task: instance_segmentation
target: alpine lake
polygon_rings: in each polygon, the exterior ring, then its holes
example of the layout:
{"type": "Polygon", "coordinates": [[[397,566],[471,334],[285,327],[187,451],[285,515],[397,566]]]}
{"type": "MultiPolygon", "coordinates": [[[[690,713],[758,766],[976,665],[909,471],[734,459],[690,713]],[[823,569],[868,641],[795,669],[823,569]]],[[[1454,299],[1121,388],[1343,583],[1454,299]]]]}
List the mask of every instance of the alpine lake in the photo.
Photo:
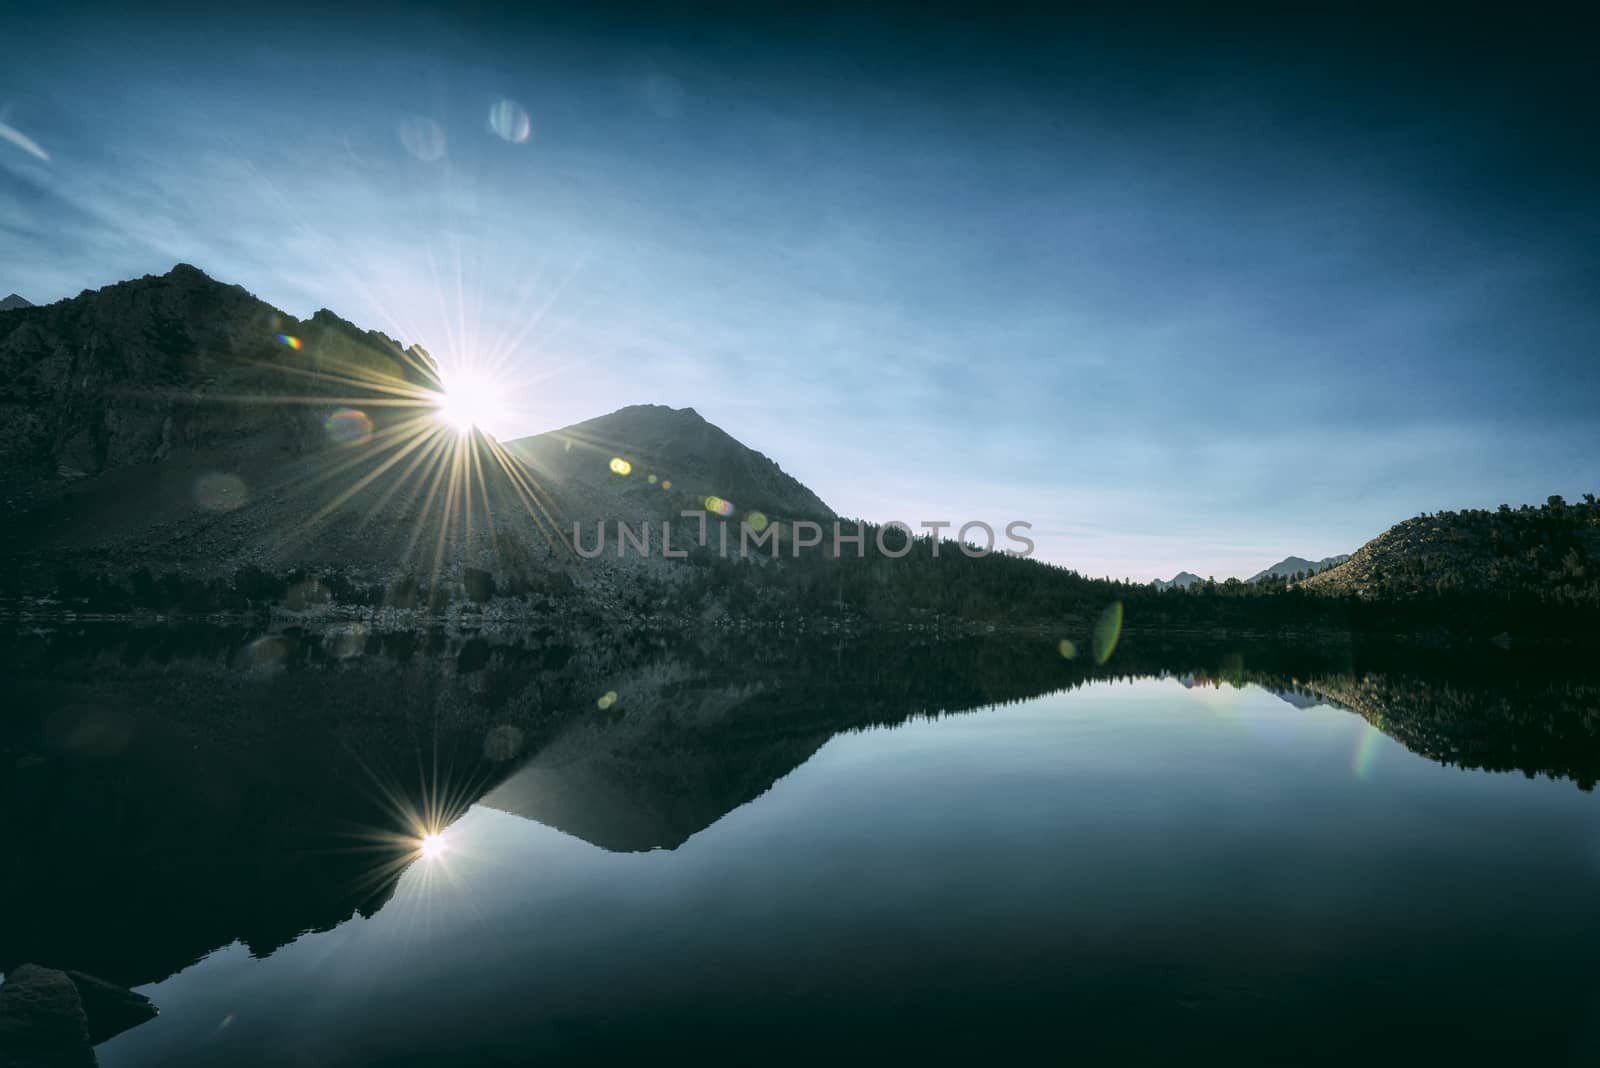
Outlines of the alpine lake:
{"type": "Polygon", "coordinates": [[[1102,665],[1044,635],[569,635],[461,630],[64,624],[15,628],[0,649],[11,698],[0,728],[0,794],[6,805],[0,971],[27,962],[87,972],[150,997],[160,1015],[98,1046],[102,1066],[899,1060],[1292,1063],[1456,1060],[1587,1064],[1600,1060],[1600,675],[1560,658],[1492,647],[1467,654],[1355,639],[1321,642],[1128,634],[1102,665]]]}

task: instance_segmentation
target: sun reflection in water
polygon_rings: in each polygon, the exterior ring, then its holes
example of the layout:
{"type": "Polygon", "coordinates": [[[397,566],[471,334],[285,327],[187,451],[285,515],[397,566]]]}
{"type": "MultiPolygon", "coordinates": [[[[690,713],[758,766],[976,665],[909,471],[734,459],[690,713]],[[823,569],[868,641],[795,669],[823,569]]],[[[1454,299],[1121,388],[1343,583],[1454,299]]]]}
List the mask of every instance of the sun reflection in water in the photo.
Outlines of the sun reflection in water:
{"type": "Polygon", "coordinates": [[[419,840],[417,851],[423,860],[433,862],[443,857],[447,849],[446,837],[443,831],[431,831],[423,834],[419,840]]]}

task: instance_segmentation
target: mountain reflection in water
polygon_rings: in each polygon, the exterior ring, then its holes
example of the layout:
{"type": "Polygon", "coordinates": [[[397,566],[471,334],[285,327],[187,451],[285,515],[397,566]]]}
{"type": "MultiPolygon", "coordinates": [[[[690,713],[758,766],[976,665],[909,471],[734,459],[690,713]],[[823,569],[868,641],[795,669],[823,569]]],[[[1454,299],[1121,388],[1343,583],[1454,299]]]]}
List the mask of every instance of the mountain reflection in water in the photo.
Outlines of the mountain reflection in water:
{"type": "Polygon", "coordinates": [[[1229,639],[1126,639],[1107,666],[1062,657],[1054,640],[1016,636],[936,641],[901,634],[823,641],[746,634],[713,641],[497,639],[484,635],[287,631],[268,635],[220,628],[143,629],[84,626],[7,639],[2,662],[18,699],[0,729],[8,834],[4,852],[9,901],[0,914],[0,970],[28,960],[90,972],[129,986],[156,983],[235,942],[262,958],[300,937],[385,908],[406,870],[424,863],[423,884],[442,884],[460,874],[449,828],[476,804],[535,821],[614,853],[672,850],[766,792],[841,733],[1002,706],[1099,681],[1162,677],[1220,698],[1253,684],[1303,708],[1325,704],[1348,710],[1415,753],[1446,765],[1562,778],[1590,791],[1600,770],[1600,681],[1570,665],[1518,652],[1466,658],[1351,643],[1322,649],[1229,639]]]}

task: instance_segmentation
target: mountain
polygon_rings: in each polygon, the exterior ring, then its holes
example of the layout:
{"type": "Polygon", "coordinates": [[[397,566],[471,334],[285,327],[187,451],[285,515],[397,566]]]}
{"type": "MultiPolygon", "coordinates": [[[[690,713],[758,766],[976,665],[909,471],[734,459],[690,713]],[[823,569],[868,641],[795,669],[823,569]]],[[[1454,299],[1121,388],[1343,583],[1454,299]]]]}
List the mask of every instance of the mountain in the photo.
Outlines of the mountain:
{"type": "MultiPolygon", "coordinates": [[[[51,574],[63,567],[101,571],[178,570],[196,578],[252,566],[275,572],[321,565],[353,565],[380,573],[419,569],[446,557],[453,571],[491,555],[493,533],[466,522],[467,503],[440,488],[451,464],[461,465],[489,443],[456,438],[432,418],[440,378],[426,351],[356,327],[325,309],[304,322],[182,263],[166,274],[125,282],[0,319],[0,491],[13,518],[0,538],[22,571],[51,574]]],[[[516,494],[491,472],[477,507],[498,503],[509,517],[516,494]]]]}
{"type": "Polygon", "coordinates": [[[505,449],[528,465],[537,483],[585,489],[584,500],[570,503],[585,519],[633,514],[651,518],[674,518],[681,508],[702,507],[707,496],[730,502],[741,514],[753,511],[786,518],[831,519],[836,514],[811,491],[762,454],[747,447],[693,410],[654,405],[635,405],[547,433],[506,442],[505,449]]]}
{"type": "Polygon", "coordinates": [[[34,306],[31,302],[17,294],[13,293],[0,300],[0,312],[10,311],[19,309],[30,308],[34,306]]]}
{"type": "Polygon", "coordinates": [[[1247,581],[1257,582],[1269,577],[1291,578],[1298,573],[1316,573],[1344,562],[1350,558],[1348,553],[1324,558],[1317,561],[1311,561],[1295,556],[1291,556],[1251,576],[1247,581]]]}
{"type": "Polygon", "coordinates": [[[1314,694],[1309,694],[1297,689],[1274,689],[1267,687],[1268,691],[1281,700],[1298,709],[1303,709],[1315,707],[1328,703],[1327,699],[1314,694]]]}
{"type": "Polygon", "coordinates": [[[1423,515],[1397,524],[1362,546],[1346,561],[1303,582],[1306,589],[1322,593],[1403,599],[1446,593],[1464,593],[1499,597],[1536,595],[1561,601],[1600,604],[1600,506],[1591,493],[1580,503],[1572,504],[1552,495],[1544,506],[1451,512],[1423,515]]]}
{"type": "MultiPolygon", "coordinates": [[[[1248,581],[1254,583],[1271,576],[1288,578],[1299,572],[1313,573],[1338,564],[1350,558],[1346,555],[1325,558],[1315,562],[1291,556],[1252,576],[1248,581]]],[[[1156,580],[1151,584],[1155,589],[1188,588],[1205,580],[1191,572],[1183,571],[1170,580],[1156,580]]]]}
{"type": "MultiPolygon", "coordinates": [[[[0,316],[0,494],[9,520],[0,526],[0,594],[50,597],[75,610],[199,612],[278,605],[405,605],[509,595],[577,596],[559,611],[571,627],[586,612],[600,620],[733,616],[764,621],[944,619],[986,623],[1046,621],[1077,643],[1114,603],[1139,627],[1349,619],[1342,604],[1272,600],[1272,590],[1235,582],[1215,597],[1161,598],[1160,591],[1203,582],[1193,572],[1148,585],[1111,582],[999,551],[980,559],[905,544],[902,531],[866,527],[859,548],[877,543],[880,552],[827,548],[801,554],[798,520],[826,521],[835,515],[814,491],[692,410],[642,404],[504,445],[477,430],[460,433],[437,418],[442,382],[430,354],[322,311],[302,321],[182,263],[169,271],[0,316]],[[575,524],[591,546],[602,518],[652,536],[646,555],[620,552],[616,526],[600,555],[573,549],[575,524]],[[741,562],[737,524],[770,520],[778,536],[741,562]],[[674,558],[663,555],[661,522],[671,521],[674,558]],[[682,511],[714,512],[703,534],[682,511]]],[[[1424,517],[1396,528],[1305,584],[1307,590],[1401,598],[1454,589],[1564,597],[1583,605],[1600,604],[1593,498],[1583,505],[1424,517]]]]}
{"type": "Polygon", "coordinates": [[[422,392],[439,389],[436,368],[420,349],[405,350],[381,334],[363,332],[325,310],[303,324],[236,287],[216,282],[182,263],[166,274],[113,285],[5,320],[0,329],[0,460],[13,487],[31,481],[94,475],[164,459],[170,453],[232,446],[266,433],[276,437],[272,447],[296,454],[320,447],[325,416],[346,393],[371,401],[399,386],[422,392]]]}
{"type": "MultiPolygon", "coordinates": [[[[692,410],[639,405],[504,446],[477,430],[461,435],[434,418],[442,382],[427,351],[359,328],[324,309],[304,322],[182,263],[166,274],[124,282],[0,319],[0,495],[9,510],[0,545],[22,588],[47,589],[62,575],[182,574],[184,581],[240,581],[243,574],[331,573],[357,585],[390,584],[414,577],[460,589],[468,570],[490,573],[508,590],[563,588],[576,577],[569,542],[575,520],[674,520],[674,542],[688,543],[690,527],[678,515],[716,497],[733,522],[758,509],[774,520],[834,515],[811,490],[692,410]]],[[[663,569],[657,524],[657,558],[584,560],[585,581],[605,583],[607,573],[663,569]]]]}

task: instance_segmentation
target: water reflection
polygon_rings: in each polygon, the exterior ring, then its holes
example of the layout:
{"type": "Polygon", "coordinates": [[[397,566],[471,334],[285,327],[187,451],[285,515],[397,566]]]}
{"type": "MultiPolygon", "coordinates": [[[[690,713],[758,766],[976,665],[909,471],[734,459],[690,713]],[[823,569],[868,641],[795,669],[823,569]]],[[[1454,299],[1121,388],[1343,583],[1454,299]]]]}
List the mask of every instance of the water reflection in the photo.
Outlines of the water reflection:
{"type": "MultiPolygon", "coordinates": [[[[330,931],[410,894],[406,923],[449,927],[463,902],[483,903],[508,881],[530,894],[537,869],[508,858],[507,817],[517,816],[618,855],[680,850],[716,824],[738,839],[738,813],[802,767],[815,767],[838,736],[988,709],[960,719],[969,753],[1014,729],[1029,700],[1099,682],[1151,679],[1199,703],[1165,707],[1139,745],[1100,751],[1086,734],[1075,797],[1120,797],[1120,814],[1039,807],[1045,786],[1005,787],[990,823],[968,813],[898,814],[895,833],[964,850],[973,869],[1007,870],[988,834],[1043,841],[1065,824],[1079,828],[1078,848],[1116,870],[1127,849],[1101,837],[1130,820],[1146,836],[1171,816],[1143,808],[1165,794],[1140,776],[1187,774],[1171,745],[1232,746],[1234,775],[1257,773],[1249,736],[1220,732],[1201,713],[1286,735],[1320,761],[1324,739],[1354,789],[1373,779],[1392,740],[1439,764],[1565,779],[1591,790],[1600,769],[1600,683],[1562,660],[1501,652],[1495,660],[1351,645],[1312,648],[1206,637],[1160,641],[1124,633],[1104,667],[1091,656],[1064,658],[1054,637],[931,641],[898,635],[823,641],[730,635],[713,642],[641,634],[619,639],[432,633],[349,633],[79,629],[10,639],[3,663],[20,699],[0,729],[6,812],[16,814],[4,853],[11,907],[0,911],[0,969],[28,959],[84,970],[130,986],[163,980],[225,946],[263,958],[312,931],[330,931]],[[1371,726],[1334,737],[1327,732],[1353,715],[1371,726]],[[1260,690],[1275,696],[1282,715],[1262,718],[1260,690]]],[[[883,797],[844,808],[845,788],[805,795],[799,784],[782,803],[811,805],[812,819],[881,828],[883,797]]],[[[1030,764],[1028,746],[1006,749],[1003,783],[1049,782],[1062,768],[1030,764]]],[[[856,848],[886,849],[880,836],[821,852],[847,885],[856,848]]],[[[874,769],[879,789],[893,789],[895,762],[874,769]]],[[[1234,845],[1215,837],[1205,847],[1225,860],[1234,845]]],[[[1173,840],[1173,863],[1199,847],[1173,840]]],[[[914,762],[920,774],[941,772],[933,757],[914,762]]]]}

